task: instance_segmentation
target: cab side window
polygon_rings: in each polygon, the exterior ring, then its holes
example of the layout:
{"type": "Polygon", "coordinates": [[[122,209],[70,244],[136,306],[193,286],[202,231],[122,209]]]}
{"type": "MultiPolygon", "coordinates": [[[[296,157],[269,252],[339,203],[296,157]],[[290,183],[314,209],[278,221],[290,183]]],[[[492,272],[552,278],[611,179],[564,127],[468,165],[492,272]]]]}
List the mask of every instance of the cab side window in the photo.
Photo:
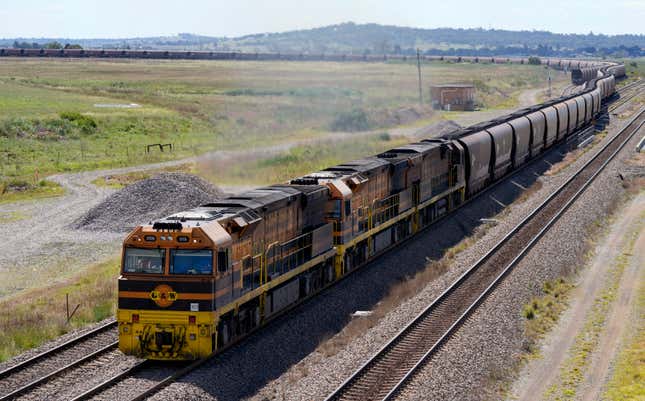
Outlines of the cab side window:
{"type": "Polygon", "coordinates": [[[223,273],[225,273],[228,269],[228,249],[223,249],[225,250],[219,250],[217,254],[217,268],[218,272],[223,273]]]}

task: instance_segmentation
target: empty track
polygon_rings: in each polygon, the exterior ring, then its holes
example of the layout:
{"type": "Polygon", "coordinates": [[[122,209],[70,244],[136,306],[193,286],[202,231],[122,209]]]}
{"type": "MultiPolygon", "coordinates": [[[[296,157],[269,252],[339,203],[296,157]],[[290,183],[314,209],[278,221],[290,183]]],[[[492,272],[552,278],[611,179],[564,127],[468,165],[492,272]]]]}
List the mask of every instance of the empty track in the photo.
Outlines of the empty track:
{"type": "Polygon", "coordinates": [[[614,112],[621,108],[628,103],[634,98],[640,94],[645,90],[645,80],[641,79],[627,85],[620,89],[620,98],[613,103],[609,107],[609,112],[614,112]]]}
{"type": "Polygon", "coordinates": [[[15,398],[33,390],[68,371],[84,363],[92,360],[107,352],[116,350],[118,345],[115,321],[110,321],[96,328],[71,339],[65,342],[6,369],[0,372],[0,400],[6,400],[15,398]]]}
{"type": "Polygon", "coordinates": [[[629,123],[597,152],[588,162],[560,187],[446,290],[431,304],[328,397],[326,401],[339,400],[391,400],[405,390],[405,385],[418,369],[426,363],[506,275],[587,187],[622,148],[633,135],[640,130],[645,122],[645,109],[641,109],[629,123]]]}

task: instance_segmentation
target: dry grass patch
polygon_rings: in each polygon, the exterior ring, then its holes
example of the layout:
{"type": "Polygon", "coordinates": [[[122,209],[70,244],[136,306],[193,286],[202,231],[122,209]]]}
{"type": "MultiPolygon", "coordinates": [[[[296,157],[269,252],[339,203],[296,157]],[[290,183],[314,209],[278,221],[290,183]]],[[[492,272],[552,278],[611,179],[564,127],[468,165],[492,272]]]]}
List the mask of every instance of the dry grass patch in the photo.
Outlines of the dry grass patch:
{"type": "Polygon", "coordinates": [[[614,400],[636,400],[641,399],[645,393],[645,281],[641,275],[635,315],[636,319],[633,321],[634,333],[628,338],[619,355],[611,378],[609,379],[603,399],[614,400]]]}
{"type": "Polygon", "coordinates": [[[536,352],[536,345],[555,325],[558,321],[561,314],[566,308],[568,304],[570,292],[573,286],[569,281],[564,278],[545,282],[543,286],[541,295],[532,299],[522,310],[522,315],[526,319],[525,328],[525,335],[527,339],[525,343],[525,350],[530,353],[536,352]]]}
{"type": "Polygon", "coordinates": [[[188,164],[183,164],[164,168],[133,172],[121,174],[107,175],[96,179],[92,181],[94,185],[113,188],[120,189],[132,184],[152,177],[157,174],[167,172],[173,172],[194,173],[194,165],[186,163],[188,164]]]}
{"type": "Polygon", "coordinates": [[[517,204],[522,203],[527,200],[529,199],[543,187],[542,179],[538,179],[528,188],[522,192],[522,193],[514,202],[519,203],[517,204]]]}

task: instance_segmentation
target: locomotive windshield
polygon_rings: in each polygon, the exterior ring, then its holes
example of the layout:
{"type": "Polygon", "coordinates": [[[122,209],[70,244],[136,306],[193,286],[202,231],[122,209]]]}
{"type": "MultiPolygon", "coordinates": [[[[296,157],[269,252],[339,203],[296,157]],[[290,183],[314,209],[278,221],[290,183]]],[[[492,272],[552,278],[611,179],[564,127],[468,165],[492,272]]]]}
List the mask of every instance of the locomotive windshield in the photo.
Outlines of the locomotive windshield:
{"type": "Polygon", "coordinates": [[[177,249],[171,250],[170,265],[170,274],[197,274],[199,275],[212,274],[213,270],[213,254],[211,250],[199,250],[177,249]]]}
{"type": "Polygon", "coordinates": [[[124,266],[123,268],[125,273],[162,274],[164,269],[165,255],[165,249],[144,249],[127,247],[125,251],[124,266]]]}

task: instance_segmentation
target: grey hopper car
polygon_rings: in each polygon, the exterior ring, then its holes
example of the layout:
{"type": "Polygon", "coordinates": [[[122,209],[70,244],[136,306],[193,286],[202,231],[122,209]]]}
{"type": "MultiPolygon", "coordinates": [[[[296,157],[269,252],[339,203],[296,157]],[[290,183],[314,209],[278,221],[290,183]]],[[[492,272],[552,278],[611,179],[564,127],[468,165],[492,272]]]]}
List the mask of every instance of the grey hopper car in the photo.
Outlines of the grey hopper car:
{"type": "Polygon", "coordinates": [[[575,98],[575,100],[578,106],[578,117],[577,121],[576,128],[579,128],[583,126],[586,122],[585,115],[586,117],[586,110],[587,106],[585,100],[583,96],[579,96],[575,98]]]}
{"type": "Polygon", "coordinates": [[[507,122],[499,125],[496,125],[487,129],[488,133],[493,137],[493,146],[494,150],[493,157],[493,178],[497,178],[502,176],[512,167],[513,134],[513,129],[507,122]]]}
{"type": "Polygon", "coordinates": [[[531,156],[534,156],[540,152],[545,148],[546,119],[542,112],[538,111],[527,115],[527,117],[531,123],[531,156]]]}
{"type": "Polygon", "coordinates": [[[540,112],[544,114],[546,123],[546,133],[544,147],[547,148],[553,145],[557,139],[558,135],[558,115],[557,110],[554,106],[543,108],[540,112]]]}
{"type": "Polygon", "coordinates": [[[462,137],[456,140],[464,147],[466,152],[465,157],[467,184],[469,193],[474,193],[485,187],[491,178],[491,167],[493,151],[493,144],[491,136],[485,131],[480,131],[462,137]]]}
{"type": "Polygon", "coordinates": [[[578,105],[575,99],[571,99],[564,102],[568,109],[568,127],[567,136],[575,131],[577,127],[578,109],[578,105]]]}
{"type": "Polygon", "coordinates": [[[531,150],[530,146],[531,138],[531,123],[528,116],[511,120],[509,123],[513,128],[515,145],[514,161],[514,165],[518,166],[526,162],[531,156],[531,150]]]}

